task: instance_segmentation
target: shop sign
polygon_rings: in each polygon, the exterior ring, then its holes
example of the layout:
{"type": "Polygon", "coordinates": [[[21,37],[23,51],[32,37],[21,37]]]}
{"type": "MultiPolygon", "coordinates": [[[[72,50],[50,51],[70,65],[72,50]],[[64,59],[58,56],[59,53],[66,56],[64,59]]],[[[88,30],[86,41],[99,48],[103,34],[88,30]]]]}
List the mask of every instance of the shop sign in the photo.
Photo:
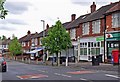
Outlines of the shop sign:
{"type": "Polygon", "coordinates": [[[101,37],[97,37],[96,40],[97,41],[104,41],[104,37],[102,35],[101,37]]]}

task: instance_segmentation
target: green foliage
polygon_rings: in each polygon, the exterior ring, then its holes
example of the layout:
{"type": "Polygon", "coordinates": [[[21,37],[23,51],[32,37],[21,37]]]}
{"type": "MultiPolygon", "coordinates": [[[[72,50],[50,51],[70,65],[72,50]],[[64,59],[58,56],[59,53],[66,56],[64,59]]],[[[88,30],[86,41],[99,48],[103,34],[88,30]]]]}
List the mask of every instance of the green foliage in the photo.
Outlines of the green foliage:
{"type": "Polygon", "coordinates": [[[7,16],[8,10],[5,10],[4,8],[4,4],[6,0],[0,0],[0,17],[1,19],[5,19],[6,14],[7,16]]]}
{"type": "Polygon", "coordinates": [[[2,35],[1,39],[4,40],[8,39],[5,37],[7,36],[2,35]]]}
{"type": "Polygon", "coordinates": [[[10,43],[8,49],[9,47],[9,50],[12,54],[13,55],[21,54],[22,52],[22,47],[17,38],[16,37],[13,39],[12,40],[10,43]]]}
{"type": "Polygon", "coordinates": [[[62,51],[62,50],[66,50],[69,46],[70,48],[72,44],[71,45],[71,41],[69,33],[67,33],[65,28],[64,28],[59,20],[55,23],[57,24],[55,25],[49,29],[48,34],[48,36],[42,39],[42,43],[44,47],[45,45],[46,50],[48,50],[51,54],[56,53],[58,53],[62,51]]]}

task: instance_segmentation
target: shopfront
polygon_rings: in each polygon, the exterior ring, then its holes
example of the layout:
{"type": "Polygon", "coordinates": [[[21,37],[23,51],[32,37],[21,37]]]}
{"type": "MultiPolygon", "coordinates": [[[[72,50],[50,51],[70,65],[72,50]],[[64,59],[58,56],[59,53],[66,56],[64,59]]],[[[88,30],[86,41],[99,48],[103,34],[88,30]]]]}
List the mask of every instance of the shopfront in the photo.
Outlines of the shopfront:
{"type": "Polygon", "coordinates": [[[120,32],[110,32],[112,33],[108,33],[107,32],[106,37],[107,51],[107,59],[110,59],[111,61],[112,55],[112,51],[118,49],[116,50],[120,50],[120,32]]]}
{"type": "Polygon", "coordinates": [[[91,61],[92,60],[92,56],[96,56],[102,54],[103,56],[104,52],[104,37],[102,36],[98,36],[100,37],[95,37],[81,38],[80,41],[80,60],[84,60],[91,61]]]}

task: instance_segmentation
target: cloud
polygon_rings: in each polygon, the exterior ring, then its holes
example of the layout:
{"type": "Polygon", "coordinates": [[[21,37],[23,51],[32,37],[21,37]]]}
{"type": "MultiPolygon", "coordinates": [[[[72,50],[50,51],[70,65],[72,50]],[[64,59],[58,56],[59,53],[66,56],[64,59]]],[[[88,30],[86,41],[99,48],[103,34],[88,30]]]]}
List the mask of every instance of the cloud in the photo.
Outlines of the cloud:
{"type": "Polygon", "coordinates": [[[5,7],[10,13],[15,14],[21,14],[28,10],[28,8],[31,4],[27,2],[7,2],[6,0],[5,7]]]}
{"type": "Polygon", "coordinates": [[[11,31],[17,30],[16,29],[11,27],[5,26],[0,25],[0,30],[11,31]]]}
{"type": "Polygon", "coordinates": [[[0,24],[11,24],[22,25],[26,25],[28,24],[23,21],[24,20],[13,19],[7,19],[3,20],[0,20],[0,24]]]}

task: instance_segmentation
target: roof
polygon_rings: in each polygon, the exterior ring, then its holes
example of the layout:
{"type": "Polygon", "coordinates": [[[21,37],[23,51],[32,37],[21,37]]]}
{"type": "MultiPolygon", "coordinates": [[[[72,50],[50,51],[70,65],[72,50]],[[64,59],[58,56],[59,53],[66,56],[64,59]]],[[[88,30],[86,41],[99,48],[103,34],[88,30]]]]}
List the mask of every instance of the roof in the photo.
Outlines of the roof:
{"type": "Polygon", "coordinates": [[[120,11],[120,0],[116,5],[107,11],[106,14],[109,13],[115,12],[116,11],[120,11]]]}
{"type": "Polygon", "coordinates": [[[73,21],[68,25],[67,26],[68,29],[71,28],[77,27],[78,26],[80,22],[83,22],[81,21],[89,15],[91,14],[85,14],[87,15],[83,15],[79,17],[75,20],[73,21]]]}
{"type": "Polygon", "coordinates": [[[3,40],[2,45],[5,45],[10,43],[11,39],[5,39],[7,40],[3,40]]]}
{"type": "Polygon", "coordinates": [[[109,5],[103,6],[97,10],[92,13],[90,13],[83,15],[79,17],[75,20],[70,23],[67,27],[68,28],[70,28],[68,29],[76,27],[81,23],[83,23],[96,20],[104,17],[104,15],[106,12],[107,11],[116,5],[118,2],[110,4],[109,5]]]}
{"type": "Polygon", "coordinates": [[[26,35],[20,38],[19,41],[22,42],[30,41],[31,39],[35,34],[30,34],[26,35]]]}
{"type": "Polygon", "coordinates": [[[65,26],[66,30],[68,27],[67,26],[72,22],[66,22],[62,24],[64,28],[65,26]]]}

